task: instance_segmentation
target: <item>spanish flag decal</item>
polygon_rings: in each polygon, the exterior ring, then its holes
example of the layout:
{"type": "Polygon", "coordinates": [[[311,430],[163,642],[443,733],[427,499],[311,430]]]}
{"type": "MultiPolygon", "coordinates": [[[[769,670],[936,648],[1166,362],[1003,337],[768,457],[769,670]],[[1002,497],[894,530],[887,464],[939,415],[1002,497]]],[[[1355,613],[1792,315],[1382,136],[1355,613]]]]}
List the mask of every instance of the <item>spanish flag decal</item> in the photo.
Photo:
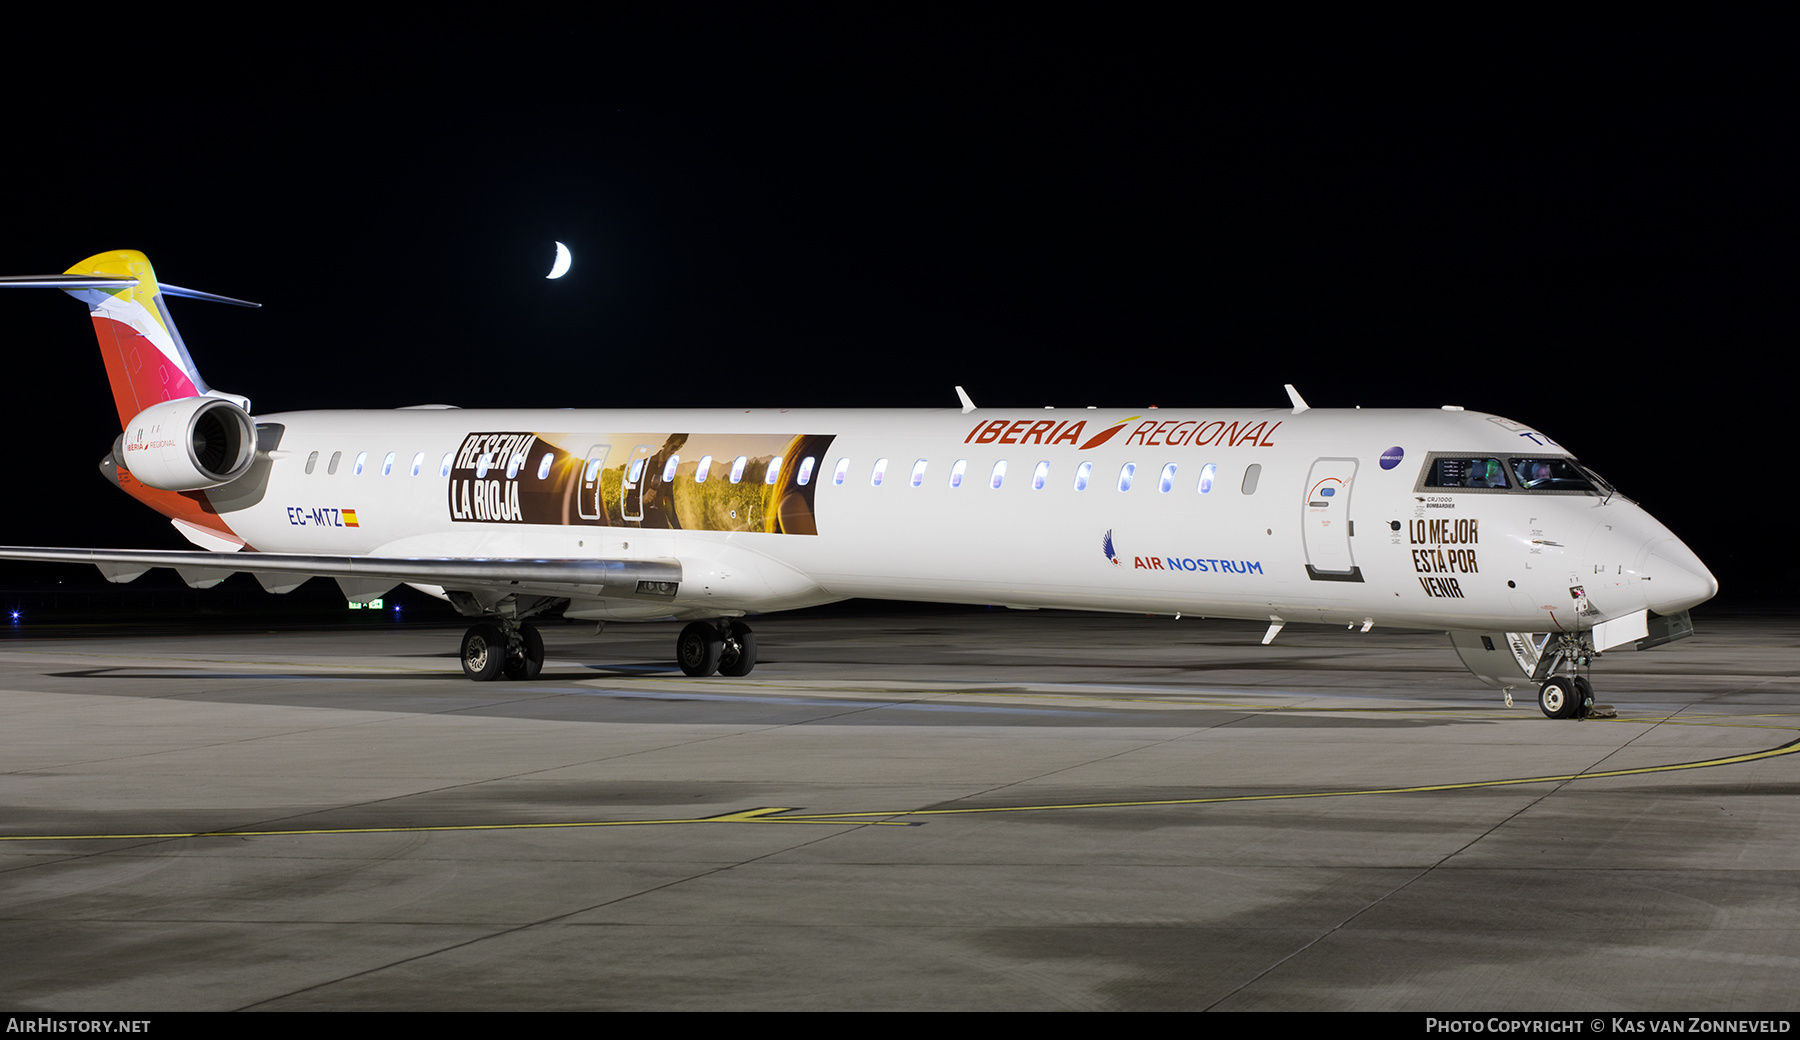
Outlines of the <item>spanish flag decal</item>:
{"type": "Polygon", "coordinates": [[[359,525],[355,509],[342,509],[342,518],[346,527],[358,527],[359,525]]]}

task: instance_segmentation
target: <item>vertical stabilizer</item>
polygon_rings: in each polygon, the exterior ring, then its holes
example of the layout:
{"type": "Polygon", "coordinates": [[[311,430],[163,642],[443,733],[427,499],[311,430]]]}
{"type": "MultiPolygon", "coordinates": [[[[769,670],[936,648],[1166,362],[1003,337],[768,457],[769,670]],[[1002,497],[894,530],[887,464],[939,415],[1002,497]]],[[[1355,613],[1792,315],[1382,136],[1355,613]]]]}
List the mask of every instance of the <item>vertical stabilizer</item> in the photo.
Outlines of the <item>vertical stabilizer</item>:
{"type": "Polygon", "coordinates": [[[214,392],[206,385],[185,346],[167,308],[150,262],[140,251],[119,249],[94,255],[69,268],[65,274],[137,280],[137,285],[117,288],[70,288],[65,290],[88,305],[123,429],[143,409],[167,400],[197,396],[225,397],[248,409],[248,400],[214,392]]]}

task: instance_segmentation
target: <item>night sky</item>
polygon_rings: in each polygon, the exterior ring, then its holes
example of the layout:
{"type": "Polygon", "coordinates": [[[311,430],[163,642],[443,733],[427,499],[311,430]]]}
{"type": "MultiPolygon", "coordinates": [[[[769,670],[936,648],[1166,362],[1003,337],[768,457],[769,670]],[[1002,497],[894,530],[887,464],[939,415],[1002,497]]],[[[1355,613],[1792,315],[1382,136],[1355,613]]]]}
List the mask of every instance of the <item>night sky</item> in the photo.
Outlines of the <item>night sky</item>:
{"type": "MultiPolygon", "coordinates": [[[[984,406],[1283,406],[1289,381],[1316,407],[1469,406],[1544,429],[1673,527],[1720,575],[1726,600],[1773,596],[1800,574],[1784,547],[1796,315],[1796,95],[1788,34],[1760,29],[1417,36],[1362,25],[1260,34],[1148,22],[851,22],[831,13],[772,19],[689,10],[658,19],[444,29],[399,22],[341,33],[266,31],[224,44],[197,29],[117,45],[12,40],[6,132],[0,273],[52,273],[105,248],[141,248],[168,282],[263,302],[260,312],[177,299],[173,314],[209,383],[251,397],[258,412],[442,402],[474,406],[951,406],[959,382],[984,406]],[[573,248],[575,269],[559,283],[544,280],[554,239],[573,248]]],[[[119,429],[82,305],[58,293],[4,292],[0,305],[15,435],[3,543],[187,548],[167,523],[105,485],[93,468],[119,429]]],[[[50,569],[10,566],[0,584],[50,580],[50,569]]]]}

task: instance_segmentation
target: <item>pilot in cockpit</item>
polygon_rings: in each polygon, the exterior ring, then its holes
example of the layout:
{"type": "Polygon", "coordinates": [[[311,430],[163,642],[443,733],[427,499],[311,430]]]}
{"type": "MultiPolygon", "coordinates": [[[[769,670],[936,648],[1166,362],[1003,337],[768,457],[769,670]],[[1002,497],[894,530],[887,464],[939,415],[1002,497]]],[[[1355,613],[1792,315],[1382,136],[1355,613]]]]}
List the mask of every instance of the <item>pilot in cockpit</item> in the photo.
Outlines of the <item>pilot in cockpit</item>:
{"type": "Polygon", "coordinates": [[[1507,487],[1497,459],[1472,459],[1470,463],[1470,471],[1464,486],[1474,488],[1507,487]]]}

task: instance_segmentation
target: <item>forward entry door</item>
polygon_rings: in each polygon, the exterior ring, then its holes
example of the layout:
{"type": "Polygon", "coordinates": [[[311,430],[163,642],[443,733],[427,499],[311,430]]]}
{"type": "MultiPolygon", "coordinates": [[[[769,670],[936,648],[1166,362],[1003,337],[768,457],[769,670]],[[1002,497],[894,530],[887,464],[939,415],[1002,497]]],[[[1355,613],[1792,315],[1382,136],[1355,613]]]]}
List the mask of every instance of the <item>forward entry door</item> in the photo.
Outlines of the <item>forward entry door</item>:
{"type": "Polygon", "coordinates": [[[1358,461],[1352,458],[1319,458],[1311,467],[1303,510],[1303,533],[1308,575],[1314,580],[1363,581],[1359,568],[1354,563],[1351,542],[1354,533],[1350,515],[1350,503],[1358,461]]]}

